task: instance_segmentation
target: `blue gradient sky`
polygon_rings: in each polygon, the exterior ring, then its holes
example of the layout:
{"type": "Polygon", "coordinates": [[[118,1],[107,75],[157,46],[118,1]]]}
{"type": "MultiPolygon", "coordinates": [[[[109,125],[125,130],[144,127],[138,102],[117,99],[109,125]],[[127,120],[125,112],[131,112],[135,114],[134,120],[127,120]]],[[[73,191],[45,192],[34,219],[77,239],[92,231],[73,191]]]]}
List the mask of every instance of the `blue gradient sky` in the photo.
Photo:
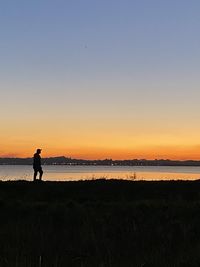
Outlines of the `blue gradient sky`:
{"type": "Polygon", "coordinates": [[[200,70],[200,19],[199,15],[200,1],[168,0],[145,0],[141,1],[97,0],[58,1],[49,0],[21,1],[7,0],[0,3],[0,69],[1,111],[0,156],[29,156],[36,147],[43,147],[45,155],[63,155],[88,158],[133,158],[137,157],[156,158],[200,158],[200,104],[199,76],[200,70]]]}

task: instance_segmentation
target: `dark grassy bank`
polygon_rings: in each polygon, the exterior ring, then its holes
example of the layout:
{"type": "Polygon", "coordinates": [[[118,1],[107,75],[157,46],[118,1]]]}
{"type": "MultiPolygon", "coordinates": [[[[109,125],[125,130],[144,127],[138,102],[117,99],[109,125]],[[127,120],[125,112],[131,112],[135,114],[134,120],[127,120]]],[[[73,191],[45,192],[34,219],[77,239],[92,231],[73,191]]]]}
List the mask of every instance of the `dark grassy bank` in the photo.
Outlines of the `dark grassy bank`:
{"type": "Polygon", "coordinates": [[[180,266],[189,267],[200,267],[200,182],[178,182],[138,182],[110,180],[110,181],[98,180],[97,181],[71,182],[45,182],[41,183],[23,182],[0,182],[0,267],[65,267],[70,266],[97,267],[133,267],[176,267],[180,266]]]}

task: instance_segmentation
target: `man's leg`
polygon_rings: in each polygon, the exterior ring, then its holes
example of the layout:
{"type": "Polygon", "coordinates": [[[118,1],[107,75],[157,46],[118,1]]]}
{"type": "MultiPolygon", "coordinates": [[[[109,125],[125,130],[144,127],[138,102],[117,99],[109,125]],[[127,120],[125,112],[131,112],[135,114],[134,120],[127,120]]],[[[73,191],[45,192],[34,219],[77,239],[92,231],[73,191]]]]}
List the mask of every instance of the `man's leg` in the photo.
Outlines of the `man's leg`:
{"type": "Polygon", "coordinates": [[[42,180],[43,170],[41,169],[40,168],[39,173],[40,173],[39,178],[40,182],[42,180]]]}
{"type": "Polygon", "coordinates": [[[36,181],[36,179],[38,171],[36,170],[34,170],[34,181],[36,181]]]}

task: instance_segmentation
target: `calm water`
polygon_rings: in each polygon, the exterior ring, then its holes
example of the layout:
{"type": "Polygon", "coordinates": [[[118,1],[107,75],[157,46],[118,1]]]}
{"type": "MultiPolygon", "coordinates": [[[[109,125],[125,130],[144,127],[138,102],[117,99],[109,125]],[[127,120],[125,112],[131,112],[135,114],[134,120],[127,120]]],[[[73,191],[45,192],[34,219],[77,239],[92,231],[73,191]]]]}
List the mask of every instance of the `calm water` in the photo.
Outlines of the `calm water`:
{"type": "MultiPolygon", "coordinates": [[[[59,181],[70,180],[79,180],[105,178],[109,179],[113,178],[118,179],[125,179],[150,180],[185,179],[183,180],[189,179],[191,180],[200,179],[200,167],[175,167],[153,166],[135,166],[131,167],[125,166],[43,166],[44,173],[43,180],[55,180],[59,181]]],[[[32,180],[33,173],[32,166],[18,166],[10,165],[8,166],[4,165],[0,167],[0,180],[32,180]]]]}

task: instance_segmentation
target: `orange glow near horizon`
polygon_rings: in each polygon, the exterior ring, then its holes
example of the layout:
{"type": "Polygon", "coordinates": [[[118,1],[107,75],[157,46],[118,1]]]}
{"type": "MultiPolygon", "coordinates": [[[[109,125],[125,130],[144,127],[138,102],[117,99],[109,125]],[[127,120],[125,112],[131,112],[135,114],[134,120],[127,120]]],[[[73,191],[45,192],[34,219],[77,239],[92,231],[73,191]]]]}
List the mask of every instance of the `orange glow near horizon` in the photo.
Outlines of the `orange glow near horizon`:
{"type": "Polygon", "coordinates": [[[94,159],[103,159],[107,158],[118,159],[132,159],[136,158],[141,159],[160,159],[185,160],[189,159],[200,160],[200,141],[198,144],[200,128],[197,124],[193,125],[186,127],[182,121],[178,123],[174,120],[170,120],[170,127],[162,121],[139,120],[135,122],[130,123],[130,118],[123,119],[119,125],[117,120],[105,118],[93,120],[91,119],[60,119],[52,121],[51,118],[47,119],[43,118],[36,122],[33,120],[30,122],[26,120],[22,123],[20,128],[17,122],[13,121],[5,121],[0,136],[0,157],[31,157],[37,148],[43,148],[42,157],[64,156],[73,158],[94,159]],[[45,120],[45,124],[41,123],[45,120]],[[7,133],[15,133],[10,135],[7,133]]]}
{"type": "Polygon", "coordinates": [[[49,157],[64,156],[74,158],[91,159],[100,159],[111,158],[115,160],[120,159],[118,160],[129,159],[160,159],[183,160],[200,160],[200,146],[194,147],[182,147],[178,146],[164,147],[151,147],[130,149],[104,148],[88,148],[90,147],[84,148],[83,147],[77,148],[71,148],[61,149],[57,148],[55,149],[51,147],[43,146],[31,146],[33,147],[20,148],[16,148],[17,153],[12,153],[11,151],[7,151],[7,153],[3,153],[2,149],[1,152],[0,157],[31,157],[35,151],[37,147],[42,147],[42,157],[49,157]]]}

